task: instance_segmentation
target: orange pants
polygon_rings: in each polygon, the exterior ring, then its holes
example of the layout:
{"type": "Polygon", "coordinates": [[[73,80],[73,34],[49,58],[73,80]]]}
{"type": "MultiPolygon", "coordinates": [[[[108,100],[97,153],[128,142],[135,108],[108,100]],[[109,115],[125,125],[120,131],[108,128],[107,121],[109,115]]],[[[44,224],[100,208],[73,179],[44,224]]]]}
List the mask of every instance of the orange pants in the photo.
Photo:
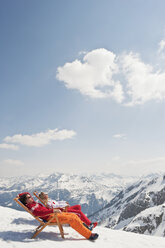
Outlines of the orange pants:
{"type": "MultiPolygon", "coordinates": [[[[83,236],[88,239],[91,235],[91,231],[84,226],[83,223],[77,215],[73,213],[69,213],[63,212],[61,213],[57,213],[58,218],[61,224],[68,224],[80,234],[83,236]]],[[[53,222],[55,223],[56,221],[55,217],[52,221],[53,222]]],[[[49,216],[48,221],[52,216],[51,214],[50,217],[49,216]]]]}

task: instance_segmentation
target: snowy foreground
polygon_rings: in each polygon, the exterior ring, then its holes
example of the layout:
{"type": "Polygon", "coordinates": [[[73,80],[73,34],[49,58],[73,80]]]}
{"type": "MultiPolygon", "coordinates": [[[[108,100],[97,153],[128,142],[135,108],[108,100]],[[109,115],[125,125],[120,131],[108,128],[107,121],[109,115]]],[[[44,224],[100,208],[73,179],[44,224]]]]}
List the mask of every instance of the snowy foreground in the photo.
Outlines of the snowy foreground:
{"type": "Polygon", "coordinates": [[[62,239],[56,226],[52,227],[46,227],[43,232],[40,233],[36,239],[30,239],[38,223],[34,218],[27,213],[23,211],[19,211],[5,207],[0,207],[0,247],[3,248],[13,247],[20,248],[26,247],[35,248],[47,248],[54,247],[59,248],[63,247],[72,248],[76,248],[93,247],[98,248],[102,247],[121,248],[130,248],[134,247],[139,248],[154,248],[152,247],[161,248],[165,248],[165,238],[152,236],[143,235],[121,231],[108,229],[103,227],[96,227],[95,232],[99,233],[99,238],[94,242],[89,241],[85,239],[76,232],[72,228],[68,227],[64,227],[65,236],[65,240],[62,239]]]}

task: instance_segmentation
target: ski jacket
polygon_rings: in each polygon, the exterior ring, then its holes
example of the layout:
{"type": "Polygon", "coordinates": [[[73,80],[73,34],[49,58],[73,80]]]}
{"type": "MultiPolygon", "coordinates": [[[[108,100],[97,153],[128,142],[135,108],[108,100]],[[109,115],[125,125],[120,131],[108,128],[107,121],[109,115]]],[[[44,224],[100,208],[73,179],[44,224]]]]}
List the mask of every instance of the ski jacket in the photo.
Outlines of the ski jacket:
{"type": "Polygon", "coordinates": [[[45,207],[41,204],[34,201],[32,203],[28,204],[26,204],[26,207],[36,216],[38,216],[45,220],[47,220],[49,216],[50,215],[49,214],[53,213],[53,209],[52,209],[45,207]],[[48,216],[46,216],[47,214],[48,216]]]}
{"type": "MultiPolygon", "coordinates": [[[[47,220],[49,216],[49,215],[49,214],[53,213],[53,209],[48,208],[43,206],[42,204],[38,203],[33,200],[33,202],[29,204],[26,204],[26,206],[35,216],[39,216],[42,217],[43,220],[47,220]],[[47,215],[48,215],[48,216],[44,216],[47,215]]],[[[24,192],[22,193],[21,193],[18,195],[19,197],[25,194],[29,194],[32,197],[30,193],[28,192],[24,192]]]]}

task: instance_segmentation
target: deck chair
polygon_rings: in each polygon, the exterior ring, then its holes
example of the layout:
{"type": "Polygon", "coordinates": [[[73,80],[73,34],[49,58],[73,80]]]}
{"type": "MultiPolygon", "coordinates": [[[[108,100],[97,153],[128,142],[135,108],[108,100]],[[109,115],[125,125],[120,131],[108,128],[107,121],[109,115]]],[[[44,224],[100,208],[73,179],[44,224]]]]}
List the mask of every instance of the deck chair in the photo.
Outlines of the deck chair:
{"type": "MultiPolygon", "coordinates": [[[[39,196],[38,192],[36,191],[33,192],[33,193],[43,205],[47,207],[45,203],[39,196]]],[[[69,212],[67,211],[68,207],[63,207],[65,208],[60,208],[63,212],[69,212]],[[64,210],[62,210],[62,209],[63,209],[64,210]]]]}
{"type": "Polygon", "coordinates": [[[60,233],[62,238],[64,238],[64,233],[62,225],[59,221],[58,217],[56,213],[54,213],[52,217],[49,221],[45,221],[40,218],[40,216],[37,216],[33,215],[33,214],[24,204],[23,205],[19,199],[19,196],[18,196],[15,198],[14,199],[16,202],[17,203],[23,208],[24,208],[24,210],[31,214],[40,224],[36,229],[32,237],[30,238],[35,238],[46,226],[50,226],[57,225],[59,227],[60,233]],[[51,222],[55,217],[56,219],[56,223],[51,223],[51,222]]]}

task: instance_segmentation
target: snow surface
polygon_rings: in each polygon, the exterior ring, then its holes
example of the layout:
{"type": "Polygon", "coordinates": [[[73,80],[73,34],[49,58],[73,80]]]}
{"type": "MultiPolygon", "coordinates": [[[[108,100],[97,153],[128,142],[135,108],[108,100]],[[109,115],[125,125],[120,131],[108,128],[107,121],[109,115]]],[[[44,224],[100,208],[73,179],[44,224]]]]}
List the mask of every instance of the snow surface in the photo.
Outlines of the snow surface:
{"type": "Polygon", "coordinates": [[[14,209],[9,208],[0,206],[0,248],[7,248],[11,247],[20,248],[28,247],[33,248],[48,248],[52,247],[61,248],[67,247],[68,248],[84,248],[93,247],[98,248],[103,247],[120,248],[133,248],[131,247],[140,248],[165,248],[165,239],[162,237],[158,237],[143,235],[116,230],[112,230],[107,228],[101,227],[96,227],[95,230],[99,235],[99,238],[94,242],[89,241],[84,238],[80,235],[74,230],[70,227],[64,226],[65,237],[64,241],[60,236],[58,228],[56,226],[52,227],[47,227],[40,233],[36,239],[30,239],[33,233],[38,224],[36,220],[29,214],[23,211],[19,211],[14,209]]]}

